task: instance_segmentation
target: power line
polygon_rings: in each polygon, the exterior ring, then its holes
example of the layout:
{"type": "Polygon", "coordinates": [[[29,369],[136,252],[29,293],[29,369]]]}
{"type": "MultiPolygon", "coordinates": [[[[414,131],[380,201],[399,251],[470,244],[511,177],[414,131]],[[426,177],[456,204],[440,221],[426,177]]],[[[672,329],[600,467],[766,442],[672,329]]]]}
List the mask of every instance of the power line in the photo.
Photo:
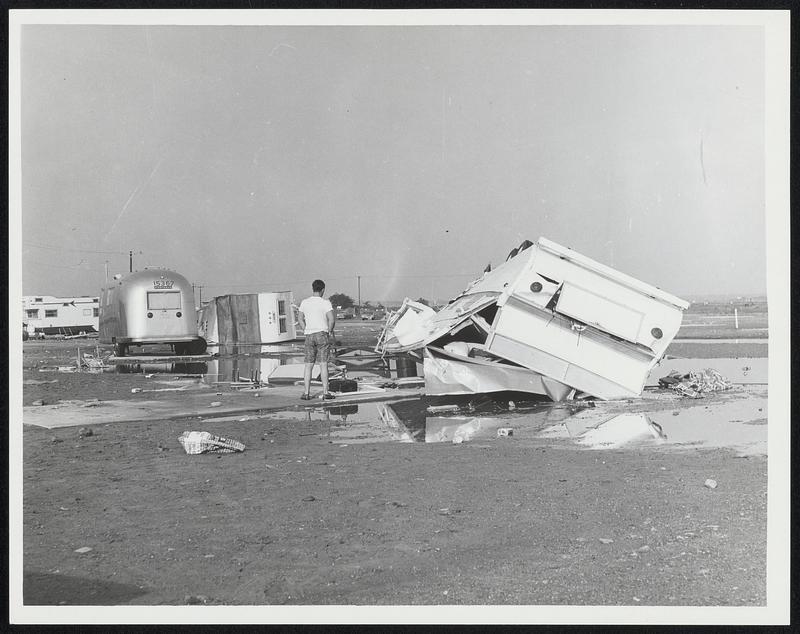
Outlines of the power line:
{"type": "MultiPolygon", "coordinates": [[[[453,273],[451,274],[425,275],[383,275],[379,274],[365,275],[360,275],[361,278],[407,279],[405,278],[420,279],[449,278],[467,277],[473,279],[481,276],[477,273],[453,273]]],[[[260,281],[244,284],[206,284],[205,286],[209,288],[217,288],[221,287],[232,288],[242,288],[256,286],[286,286],[303,284],[307,284],[310,280],[305,279],[297,281],[265,282],[260,281]]],[[[325,276],[325,280],[328,285],[332,282],[351,281],[358,278],[360,276],[330,277],[325,276]]]]}
{"type": "Polygon", "coordinates": [[[78,249],[48,245],[44,245],[27,242],[22,242],[27,246],[44,249],[79,252],[103,254],[112,254],[127,255],[127,252],[106,251],[98,250],[78,249]]]}
{"type": "Polygon", "coordinates": [[[426,274],[414,275],[389,275],[373,274],[361,275],[361,277],[368,278],[370,277],[375,278],[421,278],[426,279],[435,278],[470,277],[474,278],[480,276],[480,274],[472,272],[474,273],[458,273],[442,274],[430,275],[426,274]]]}
{"type": "Polygon", "coordinates": [[[88,263],[85,265],[69,266],[71,265],[55,265],[37,261],[33,260],[28,260],[30,261],[26,261],[24,265],[32,264],[51,268],[64,269],[80,269],[93,268],[88,265],[88,263]]]}

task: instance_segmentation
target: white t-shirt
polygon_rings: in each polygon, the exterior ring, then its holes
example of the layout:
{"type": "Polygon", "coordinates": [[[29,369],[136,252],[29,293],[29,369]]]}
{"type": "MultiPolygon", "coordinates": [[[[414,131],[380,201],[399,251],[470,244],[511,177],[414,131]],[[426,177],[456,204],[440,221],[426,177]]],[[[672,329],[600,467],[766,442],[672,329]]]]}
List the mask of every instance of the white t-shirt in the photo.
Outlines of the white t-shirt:
{"type": "Polygon", "coordinates": [[[312,296],[302,300],[299,309],[303,314],[306,326],[304,332],[305,335],[312,334],[318,332],[326,332],[328,329],[326,318],[326,314],[333,309],[332,305],[329,300],[323,298],[318,296],[312,296]]]}

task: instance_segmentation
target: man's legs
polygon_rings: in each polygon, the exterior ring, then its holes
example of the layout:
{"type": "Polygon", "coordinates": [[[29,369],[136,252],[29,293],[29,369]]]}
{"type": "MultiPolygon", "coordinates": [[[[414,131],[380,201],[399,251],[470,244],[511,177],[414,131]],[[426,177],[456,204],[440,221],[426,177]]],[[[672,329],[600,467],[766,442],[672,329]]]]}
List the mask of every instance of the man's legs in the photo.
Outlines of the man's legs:
{"type": "Polygon", "coordinates": [[[324,333],[321,340],[318,345],[319,354],[318,357],[320,365],[320,372],[323,385],[323,398],[330,399],[335,398],[329,392],[328,362],[330,347],[330,339],[328,333],[324,333]]]}
{"type": "Polygon", "coordinates": [[[319,363],[321,376],[323,387],[323,394],[325,399],[334,399],[333,395],[329,395],[328,364],[328,354],[329,346],[327,334],[321,333],[314,333],[306,336],[304,379],[305,392],[302,398],[307,399],[306,397],[310,394],[310,385],[313,368],[315,361],[319,363]]]}
{"type": "Polygon", "coordinates": [[[304,397],[310,395],[310,389],[311,377],[316,356],[317,356],[317,349],[313,334],[305,337],[305,351],[304,382],[304,397]]]}
{"type": "MultiPolygon", "coordinates": [[[[323,361],[320,361],[320,368],[321,378],[323,386],[323,393],[328,394],[329,390],[328,369],[328,365],[327,360],[323,361]]],[[[310,369],[309,374],[310,376],[310,369]]]]}
{"type": "Polygon", "coordinates": [[[311,363],[306,362],[304,369],[304,394],[310,394],[310,385],[312,372],[314,364],[313,362],[311,363]]]}

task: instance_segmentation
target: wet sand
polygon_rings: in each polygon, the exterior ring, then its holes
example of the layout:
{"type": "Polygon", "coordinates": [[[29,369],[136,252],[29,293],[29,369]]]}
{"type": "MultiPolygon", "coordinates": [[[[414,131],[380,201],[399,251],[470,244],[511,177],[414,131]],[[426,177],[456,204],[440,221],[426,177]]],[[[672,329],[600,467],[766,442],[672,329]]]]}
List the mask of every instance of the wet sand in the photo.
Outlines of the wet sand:
{"type": "MultiPolygon", "coordinates": [[[[690,402],[654,390],[638,401],[600,404],[560,416],[512,410],[484,424],[481,411],[424,417],[425,440],[400,441],[396,429],[378,439],[351,414],[226,412],[223,405],[177,421],[166,413],[141,422],[85,424],[53,429],[24,426],[24,602],[45,605],[177,605],[201,603],[223,605],[468,605],[689,605],[750,606],[766,604],[766,457],[759,439],[766,436],[765,388],[751,387],[690,402]],[[623,413],[642,413],[663,430],[669,442],[636,433],[621,445],[608,435],[593,447],[586,434],[623,413]],[[244,442],[244,453],[189,456],[176,441],[181,432],[199,428],[244,442]],[[454,444],[455,433],[466,424],[473,434],[454,444]],[[497,423],[514,428],[511,437],[497,437],[497,423]]],[[[73,344],[45,348],[38,341],[25,349],[25,404],[41,399],[77,412],[114,411],[116,401],[135,408],[142,400],[166,405],[190,395],[179,391],[130,392],[159,380],[167,390],[174,376],[40,372],[35,368],[74,358],[73,344]]],[[[193,392],[204,403],[239,398],[206,385],[193,392]]],[[[616,426],[616,434],[641,423],[629,418],[616,426]]],[[[401,411],[398,420],[414,419],[401,411]]]]}

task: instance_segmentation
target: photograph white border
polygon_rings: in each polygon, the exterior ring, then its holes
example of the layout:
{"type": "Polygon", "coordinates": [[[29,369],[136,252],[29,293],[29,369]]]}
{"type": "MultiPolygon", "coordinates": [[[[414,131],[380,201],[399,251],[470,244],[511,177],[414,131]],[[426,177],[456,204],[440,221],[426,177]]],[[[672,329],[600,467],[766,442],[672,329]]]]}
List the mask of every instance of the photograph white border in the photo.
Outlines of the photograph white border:
{"type": "Polygon", "coordinates": [[[11,623],[61,624],[76,623],[182,624],[197,623],[378,623],[698,624],[789,624],[790,596],[790,351],[789,74],[790,44],[789,11],[679,10],[151,10],[42,10],[10,10],[9,15],[9,494],[9,606],[11,623]],[[23,606],[22,601],[22,344],[16,324],[22,295],[21,256],[21,175],[20,28],[32,24],[269,25],[632,25],[751,25],[764,27],[765,55],[765,156],[767,291],[769,310],[768,552],[767,571],[767,605],[763,607],[577,606],[303,606],[23,606]]]}

